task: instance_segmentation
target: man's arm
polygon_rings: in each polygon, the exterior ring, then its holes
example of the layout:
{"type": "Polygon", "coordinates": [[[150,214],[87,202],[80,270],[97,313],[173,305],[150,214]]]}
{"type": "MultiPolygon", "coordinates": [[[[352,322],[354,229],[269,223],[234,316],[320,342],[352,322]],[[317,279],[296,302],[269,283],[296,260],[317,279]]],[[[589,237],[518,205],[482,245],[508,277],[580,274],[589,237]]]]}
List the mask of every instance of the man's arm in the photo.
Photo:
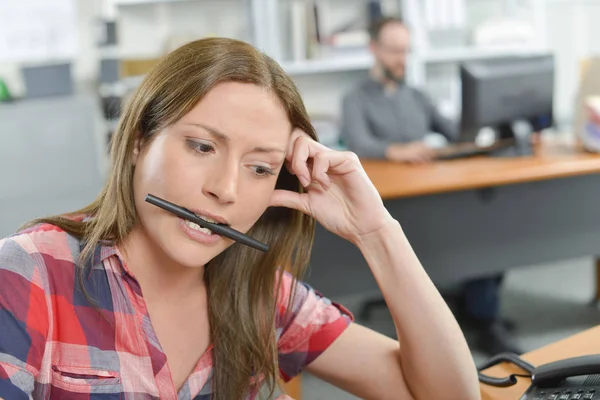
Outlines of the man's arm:
{"type": "Polygon", "coordinates": [[[386,151],[389,144],[387,141],[378,138],[373,135],[369,126],[365,112],[361,102],[361,99],[357,93],[353,92],[344,96],[342,104],[341,135],[347,148],[362,158],[386,159],[386,151]]]}
{"type": "Polygon", "coordinates": [[[427,95],[422,92],[418,92],[419,95],[430,118],[430,129],[434,132],[439,133],[445,137],[450,142],[454,142],[458,140],[459,132],[458,125],[441,114],[434,103],[430,99],[427,95]]]}

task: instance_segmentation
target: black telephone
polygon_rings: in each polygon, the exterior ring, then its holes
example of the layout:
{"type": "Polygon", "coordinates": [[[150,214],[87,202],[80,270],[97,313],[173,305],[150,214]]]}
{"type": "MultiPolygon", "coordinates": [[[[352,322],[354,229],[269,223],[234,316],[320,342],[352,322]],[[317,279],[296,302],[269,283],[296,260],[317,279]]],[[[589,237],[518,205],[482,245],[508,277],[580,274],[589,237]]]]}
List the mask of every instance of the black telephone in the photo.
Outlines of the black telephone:
{"type": "Polygon", "coordinates": [[[526,377],[531,379],[531,385],[519,400],[581,400],[600,399],[600,354],[590,355],[560,360],[536,367],[519,358],[516,354],[504,353],[494,357],[479,367],[479,380],[483,383],[495,386],[512,386],[517,382],[516,377],[526,377]],[[504,378],[496,378],[487,376],[481,373],[482,370],[505,361],[512,362],[529,374],[514,374],[504,378]]]}

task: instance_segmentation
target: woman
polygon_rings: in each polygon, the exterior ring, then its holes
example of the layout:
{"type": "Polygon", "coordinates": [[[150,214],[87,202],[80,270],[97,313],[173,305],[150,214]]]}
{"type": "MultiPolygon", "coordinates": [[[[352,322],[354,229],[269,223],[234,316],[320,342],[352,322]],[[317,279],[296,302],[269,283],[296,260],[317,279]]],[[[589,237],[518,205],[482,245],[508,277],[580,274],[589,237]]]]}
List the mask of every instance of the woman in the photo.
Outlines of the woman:
{"type": "Polygon", "coordinates": [[[0,395],[5,399],[93,398],[230,399],[254,398],[263,387],[271,398],[279,376],[287,381],[303,369],[358,396],[369,399],[479,398],[476,370],[461,331],[411,249],[399,225],[387,212],[355,155],[333,151],[319,144],[295,86],[275,62],[244,42],[213,38],[190,43],[168,55],[145,79],[126,108],[112,144],[112,168],[105,187],[94,203],[72,214],[35,221],[24,230],[0,242],[0,395]],[[381,288],[397,327],[399,342],[352,323],[352,314],[298,281],[308,261],[315,220],[359,247],[381,288]],[[210,220],[224,223],[270,245],[271,249],[264,254],[186,222],[143,200],[149,193],[181,205],[210,220]]]}

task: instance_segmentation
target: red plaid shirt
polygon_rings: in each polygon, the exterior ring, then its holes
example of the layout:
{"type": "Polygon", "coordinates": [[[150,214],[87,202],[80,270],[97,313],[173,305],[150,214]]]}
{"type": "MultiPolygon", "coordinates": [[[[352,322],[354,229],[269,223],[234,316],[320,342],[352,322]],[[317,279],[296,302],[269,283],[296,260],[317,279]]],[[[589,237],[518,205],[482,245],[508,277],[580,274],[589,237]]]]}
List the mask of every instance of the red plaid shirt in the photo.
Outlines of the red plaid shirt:
{"type": "MultiPolygon", "coordinates": [[[[125,267],[117,249],[109,245],[99,245],[85,275],[85,287],[97,304],[93,306],[83,295],[76,276],[76,261],[82,248],[81,242],[55,226],[40,225],[0,241],[0,397],[8,400],[29,399],[186,399],[209,400],[211,392],[210,380],[212,369],[211,347],[201,358],[181,389],[177,392],[168,369],[166,357],[153,330],[140,287],[134,276],[125,267]]],[[[319,355],[343,332],[354,318],[347,310],[323,297],[306,284],[299,282],[290,320],[282,320],[293,280],[286,273],[279,297],[277,311],[277,328],[280,373],[284,381],[291,379],[319,355]]]]}

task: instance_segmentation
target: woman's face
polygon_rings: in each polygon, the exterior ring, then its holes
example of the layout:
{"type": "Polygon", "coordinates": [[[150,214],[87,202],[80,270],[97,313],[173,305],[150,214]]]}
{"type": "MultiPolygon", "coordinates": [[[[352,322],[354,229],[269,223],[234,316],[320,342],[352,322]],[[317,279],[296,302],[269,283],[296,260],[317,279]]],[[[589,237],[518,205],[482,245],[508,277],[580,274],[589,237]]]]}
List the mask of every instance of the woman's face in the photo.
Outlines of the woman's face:
{"type": "Polygon", "coordinates": [[[291,126],[284,109],[276,96],[263,88],[250,84],[227,82],[216,86],[187,114],[179,121],[161,131],[147,144],[137,143],[134,158],[134,197],[143,232],[152,246],[158,246],[167,257],[183,267],[201,267],[232,244],[231,240],[187,223],[178,217],[146,202],[144,198],[146,194],[152,194],[184,207],[207,219],[227,224],[238,231],[247,232],[268,207],[280,169],[284,164],[287,147],[291,132],[291,126]]]}

